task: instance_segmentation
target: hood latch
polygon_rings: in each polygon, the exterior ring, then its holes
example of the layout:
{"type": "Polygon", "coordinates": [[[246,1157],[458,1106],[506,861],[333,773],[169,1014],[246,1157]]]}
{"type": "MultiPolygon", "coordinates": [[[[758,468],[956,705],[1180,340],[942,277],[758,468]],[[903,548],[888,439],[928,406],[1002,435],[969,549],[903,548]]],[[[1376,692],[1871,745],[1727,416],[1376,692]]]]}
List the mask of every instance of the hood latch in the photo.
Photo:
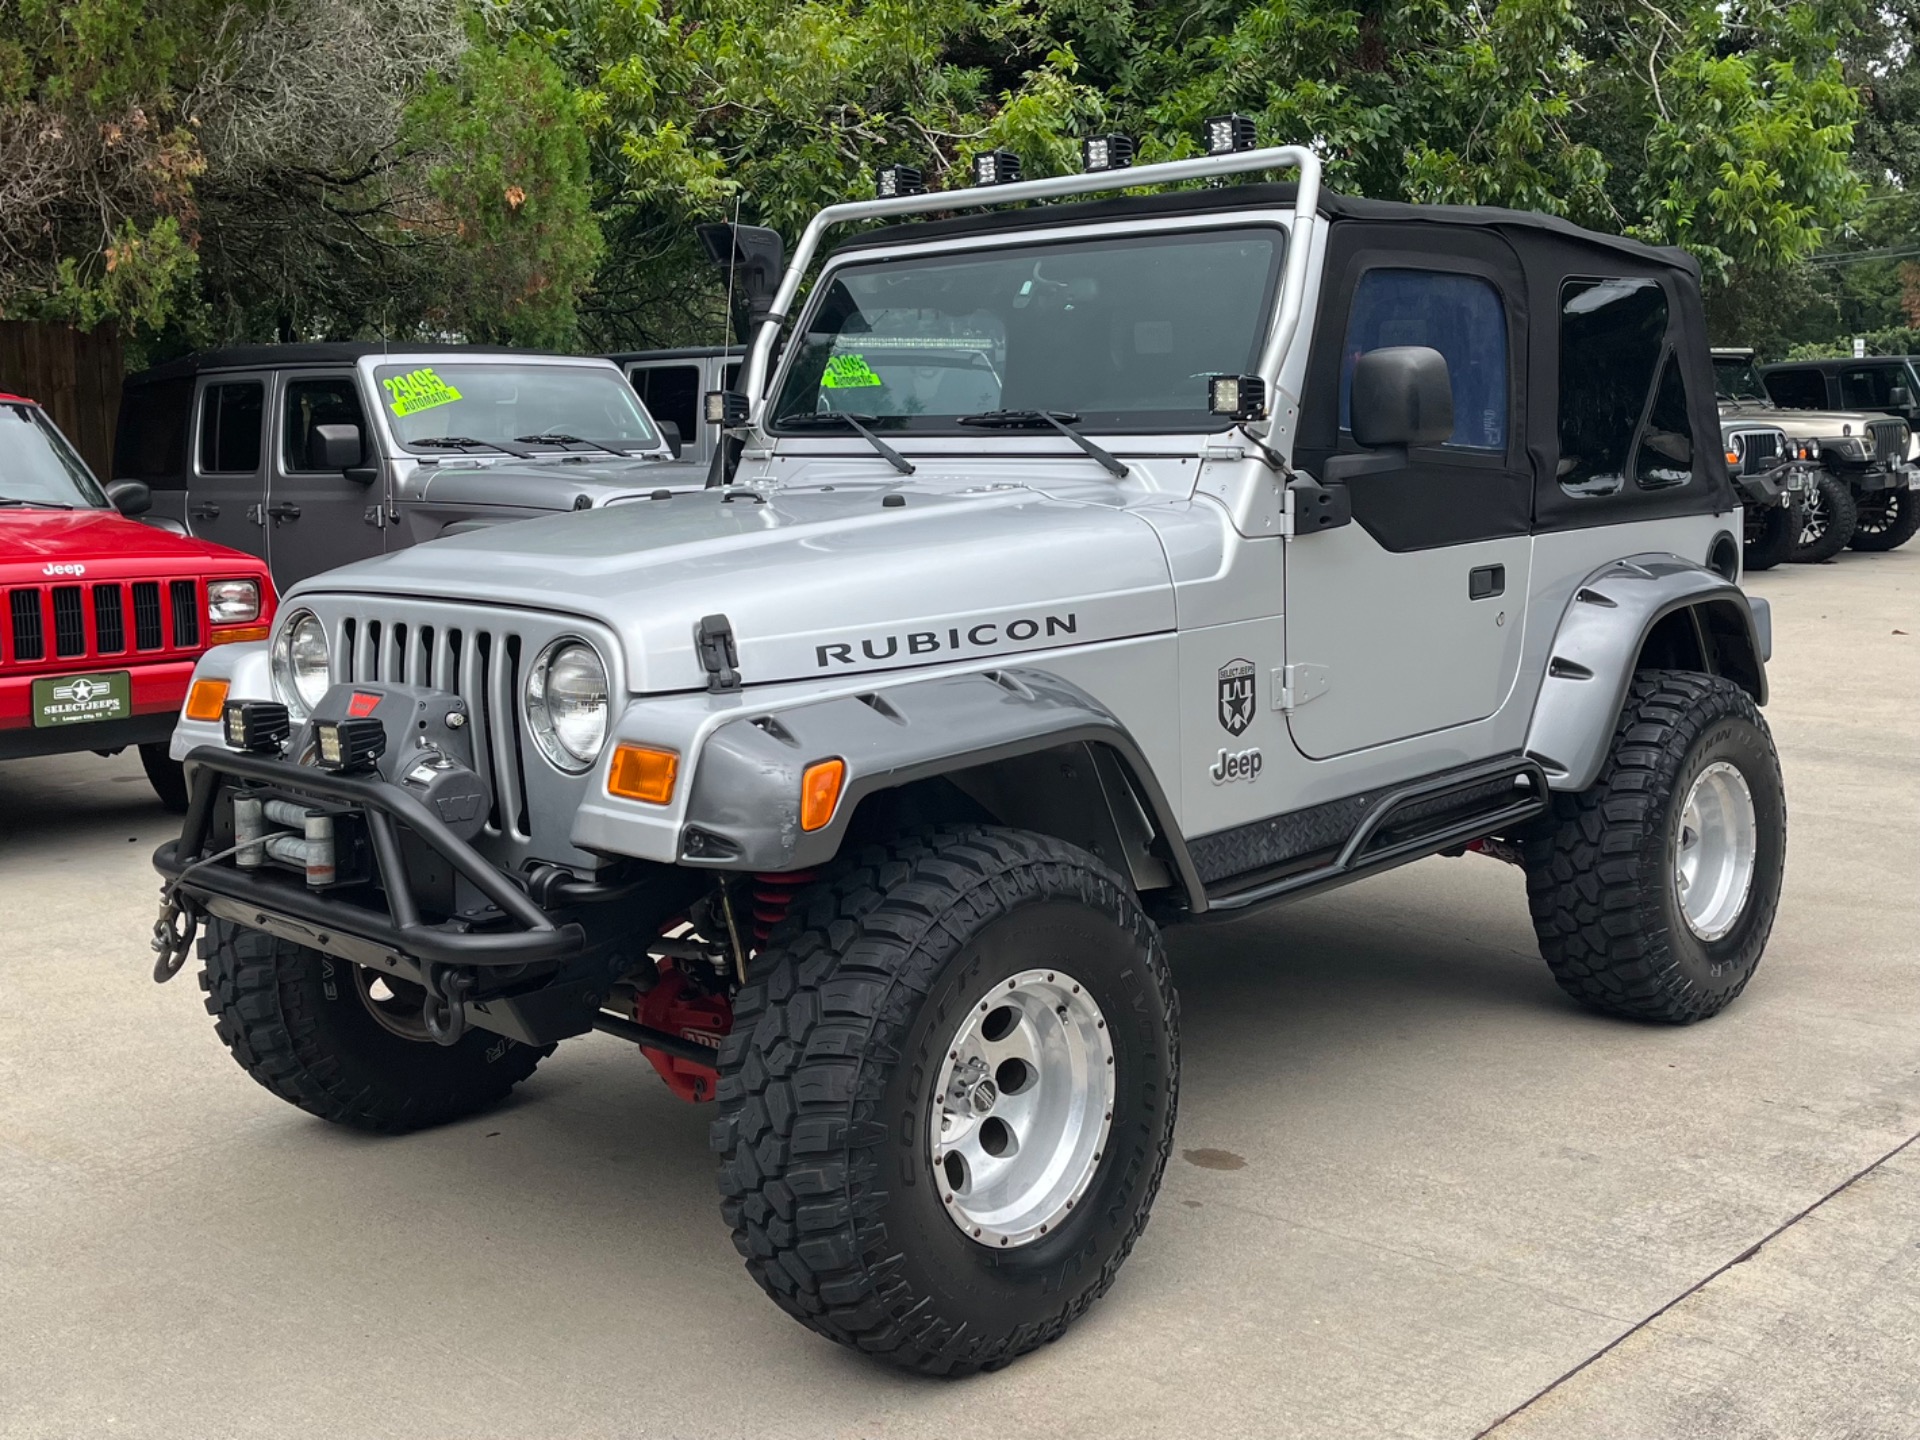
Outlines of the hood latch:
{"type": "Polygon", "coordinates": [[[736,692],[742,689],[742,680],[738,670],[738,657],[730,621],[723,613],[703,617],[695,626],[695,642],[700,661],[708,676],[707,689],[712,693],[736,692]]]}

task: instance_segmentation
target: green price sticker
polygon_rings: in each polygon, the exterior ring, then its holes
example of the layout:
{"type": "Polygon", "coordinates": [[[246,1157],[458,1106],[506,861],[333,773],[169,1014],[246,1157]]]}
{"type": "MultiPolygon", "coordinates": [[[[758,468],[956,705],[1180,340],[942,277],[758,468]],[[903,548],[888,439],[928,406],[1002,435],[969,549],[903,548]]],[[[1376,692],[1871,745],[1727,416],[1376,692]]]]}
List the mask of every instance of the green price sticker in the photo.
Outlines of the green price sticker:
{"type": "Polygon", "coordinates": [[[401,418],[459,401],[462,397],[461,393],[441,379],[431,367],[422,367],[406,374],[383,379],[382,383],[388,394],[388,402],[394,415],[401,418]]]}
{"type": "Polygon", "coordinates": [[[863,355],[854,352],[830,356],[822,382],[823,388],[868,388],[883,386],[883,380],[868,364],[863,355]]]}

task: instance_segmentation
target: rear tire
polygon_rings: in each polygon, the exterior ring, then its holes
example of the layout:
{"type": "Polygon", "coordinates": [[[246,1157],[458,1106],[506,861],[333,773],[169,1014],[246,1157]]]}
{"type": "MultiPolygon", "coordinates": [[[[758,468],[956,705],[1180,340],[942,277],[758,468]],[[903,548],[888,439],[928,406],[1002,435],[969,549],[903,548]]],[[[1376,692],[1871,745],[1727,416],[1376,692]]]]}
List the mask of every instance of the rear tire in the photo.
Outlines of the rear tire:
{"type": "Polygon", "coordinates": [[[1850,485],[1823,472],[1802,498],[1798,517],[1800,528],[1789,558],[1796,563],[1820,563],[1832,559],[1852,538],[1856,522],[1855,502],[1850,485]]]}
{"type": "Polygon", "coordinates": [[[1891,489],[1867,494],[1856,503],[1856,527],[1849,541],[1850,548],[1862,552],[1884,552],[1897,548],[1907,542],[1920,527],[1920,493],[1905,489],[1891,489]]]}
{"type": "Polygon", "coordinates": [[[1785,853],[1785,801],[1779,765],[1766,724],[1747,693],[1725,678],[1675,671],[1647,671],[1635,677],[1616,729],[1612,749],[1594,786],[1576,795],[1555,795],[1553,810],[1524,843],[1529,900],[1541,952],[1564,990],[1588,1007],[1632,1018],[1684,1025],[1714,1015],[1739,995],[1759,964],[1778,905],[1785,853]]]}
{"type": "Polygon", "coordinates": [[[421,1001],[404,986],[349,962],[212,917],[200,943],[201,985],[218,1034],[240,1065],[269,1092],[321,1118],[371,1132],[401,1133],[466,1117],[498,1104],[554,1047],[529,1047],[486,1031],[472,1030],[448,1048],[410,1031],[421,1001]],[[378,999],[382,986],[394,993],[392,1001],[378,999]]]}
{"type": "Polygon", "coordinates": [[[997,1367],[1055,1337],[1107,1290],[1144,1226],[1171,1147],[1178,1085],[1177,1004],[1159,934],[1128,888],[1095,857],[1047,836],[986,826],[951,826],[864,848],[803,896],[757,960],[720,1053],[719,1116],[713,1128],[725,1217],[750,1273],[782,1309],[825,1337],[919,1373],[956,1376],[997,1367]],[[1033,1066],[1002,1056],[1031,1032],[1033,1066]],[[1055,1045],[1080,1047],[1065,1067],[1054,1062],[1055,1045]]]}
{"type": "Polygon", "coordinates": [[[163,808],[171,813],[184,814],[188,807],[188,792],[183,763],[170,758],[166,742],[142,743],[138,748],[141,761],[148,779],[163,808]]]}
{"type": "Polygon", "coordinates": [[[1748,508],[1745,520],[1742,562],[1744,571],[1757,572],[1770,569],[1784,562],[1791,552],[1796,538],[1797,517],[1795,504],[1772,505],[1759,510],[1748,508]]]}

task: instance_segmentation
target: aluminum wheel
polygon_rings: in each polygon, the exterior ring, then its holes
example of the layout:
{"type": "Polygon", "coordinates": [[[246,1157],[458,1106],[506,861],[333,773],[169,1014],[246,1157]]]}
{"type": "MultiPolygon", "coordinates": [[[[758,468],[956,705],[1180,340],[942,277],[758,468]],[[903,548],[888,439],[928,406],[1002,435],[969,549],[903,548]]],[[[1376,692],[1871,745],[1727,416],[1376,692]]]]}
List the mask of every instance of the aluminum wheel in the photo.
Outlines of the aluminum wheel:
{"type": "Polygon", "coordinates": [[[1797,543],[1800,547],[1809,547],[1818,543],[1825,535],[1831,522],[1825,495],[1818,484],[1807,491],[1802,504],[1801,527],[1797,543]]]}
{"type": "Polygon", "coordinates": [[[1061,1221],[1084,1194],[1097,1169],[1111,1124],[1115,1080],[1112,1038],[1099,1007],[1073,977],[1060,971],[1028,970],[1000,983],[972,1009],[950,1041],[929,1116],[930,1155],[948,1218],[977,1243],[1000,1249],[1036,1241],[1061,1221]]]}
{"type": "Polygon", "coordinates": [[[1755,873],[1758,845],[1758,823],[1750,789],[1739,769],[1728,761],[1715,761],[1696,775],[1681,809],[1675,855],[1675,881],[1686,925],[1703,941],[1717,940],[1733,930],[1746,905],[1755,873]]]}

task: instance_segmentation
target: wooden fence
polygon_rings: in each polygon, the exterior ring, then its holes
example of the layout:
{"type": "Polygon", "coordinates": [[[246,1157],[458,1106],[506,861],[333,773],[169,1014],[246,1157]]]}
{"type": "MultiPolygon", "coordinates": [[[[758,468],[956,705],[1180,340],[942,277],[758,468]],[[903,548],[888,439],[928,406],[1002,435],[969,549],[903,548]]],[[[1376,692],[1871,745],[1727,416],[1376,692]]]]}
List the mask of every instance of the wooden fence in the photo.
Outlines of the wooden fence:
{"type": "Polygon", "coordinates": [[[123,376],[123,350],[119,335],[107,326],[88,334],[66,325],[0,320],[0,392],[23,395],[41,402],[103,483],[112,479],[112,450],[123,376]]]}

